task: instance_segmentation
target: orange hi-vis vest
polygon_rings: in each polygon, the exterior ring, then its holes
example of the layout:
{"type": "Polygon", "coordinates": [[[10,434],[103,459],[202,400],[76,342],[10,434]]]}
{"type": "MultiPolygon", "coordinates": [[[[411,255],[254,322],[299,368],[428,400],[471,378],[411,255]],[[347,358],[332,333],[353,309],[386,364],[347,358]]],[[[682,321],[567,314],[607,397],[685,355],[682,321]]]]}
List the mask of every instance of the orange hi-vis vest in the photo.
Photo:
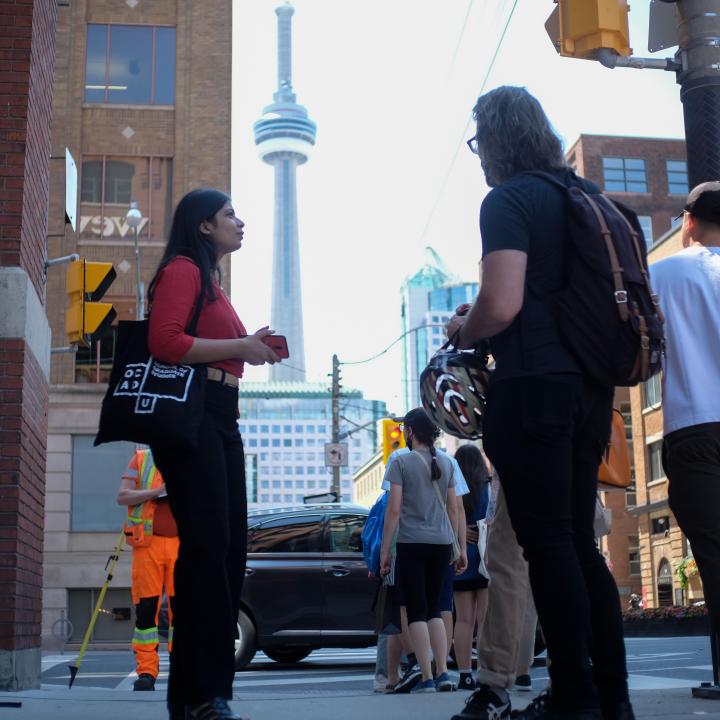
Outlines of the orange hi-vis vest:
{"type": "MultiPolygon", "coordinates": [[[[127,544],[133,547],[146,547],[151,544],[153,533],[153,521],[157,504],[155,500],[148,500],[140,504],[128,506],[128,516],[123,528],[125,533],[127,544]]],[[[135,461],[137,468],[136,489],[143,490],[156,489],[164,483],[160,473],[155,467],[151,452],[147,450],[140,450],[135,453],[135,461]]]]}

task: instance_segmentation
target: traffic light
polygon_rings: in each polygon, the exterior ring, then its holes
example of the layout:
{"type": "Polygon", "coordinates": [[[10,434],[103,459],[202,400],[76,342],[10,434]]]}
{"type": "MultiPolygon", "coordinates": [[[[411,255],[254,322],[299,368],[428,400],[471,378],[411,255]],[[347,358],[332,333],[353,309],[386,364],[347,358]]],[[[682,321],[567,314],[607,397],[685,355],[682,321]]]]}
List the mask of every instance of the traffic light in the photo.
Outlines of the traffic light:
{"type": "Polygon", "coordinates": [[[558,4],[544,25],[559,55],[584,59],[596,59],[596,52],[600,49],[610,49],[623,56],[630,56],[633,50],[629,47],[628,6],[627,0],[554,0],[558,4]]]}
{"type": "Polygon", "coordinates": [[[382,426],[383,463],[386,464],[391,453],[397,449],[406,447],[405,441],[401,424],[391,419],[382,419],[382,426]]]}
{"type": "Polygon", "coordinates": [[[116,317],[116,313],[111,303],[97,302],[105,293],[116,277],[112,263],[102,262],[89,262],[82,258],[71,263],[68,269],[66,279],[66,291],[69,297],[69,306],[66,312],[66,320],[65,325],[70,343],[88,346],[91,340],[101,335],[111,324],[116,317]]]}

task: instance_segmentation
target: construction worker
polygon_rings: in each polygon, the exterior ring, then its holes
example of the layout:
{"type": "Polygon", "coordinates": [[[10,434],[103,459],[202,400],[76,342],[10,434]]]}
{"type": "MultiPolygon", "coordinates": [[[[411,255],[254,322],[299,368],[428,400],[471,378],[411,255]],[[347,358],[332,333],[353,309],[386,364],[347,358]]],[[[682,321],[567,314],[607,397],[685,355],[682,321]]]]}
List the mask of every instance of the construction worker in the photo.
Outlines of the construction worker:
{"type": "Polygon", "coordinates": [[[151,450],[143,449],[135,452],[122,479],[117,498],[118,504],[128,506],[128,515],[124,527],[127,544],[133,548],[132,563],[132,598],[136,613],[136,623],[132,642],[138,677],[134,684],[134,691],[153,691],[159,670],[158,644],[159,640],[157,622],[163,589],[168,599],[169,632],[168,649],[172,646],[174,591],[174,569],[179,547],[178,529],[168,502],[164,481],[155,466],[151,450]]]}

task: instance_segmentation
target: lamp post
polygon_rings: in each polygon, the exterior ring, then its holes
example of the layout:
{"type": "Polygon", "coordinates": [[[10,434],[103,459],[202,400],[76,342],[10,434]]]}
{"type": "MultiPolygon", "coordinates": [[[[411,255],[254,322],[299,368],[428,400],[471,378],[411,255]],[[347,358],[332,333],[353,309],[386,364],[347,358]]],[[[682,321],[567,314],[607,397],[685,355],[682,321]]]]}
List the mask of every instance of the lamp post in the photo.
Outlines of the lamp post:
{"type": "Polygon", "coordinates": [[[139,233],[139,227],[143,219],[142,213],[139,209],[136,201],[131,201],[126,217],[127,224],[134,230],[135,248],[136,282],[136,320],[143,320],[143,291],[141,283],[140,264],[139,233]]]}

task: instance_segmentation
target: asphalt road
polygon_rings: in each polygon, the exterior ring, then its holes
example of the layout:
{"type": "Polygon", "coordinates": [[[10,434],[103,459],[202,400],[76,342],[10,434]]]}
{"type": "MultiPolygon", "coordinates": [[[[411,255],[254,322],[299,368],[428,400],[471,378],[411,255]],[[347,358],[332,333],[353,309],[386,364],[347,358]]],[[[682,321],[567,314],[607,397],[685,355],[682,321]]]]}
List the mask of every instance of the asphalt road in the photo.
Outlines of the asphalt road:
{"type": "MultiPolygon", "coordinates": [[[[279,664],[259,653],[247,669],[236,674],[234,688],[235,696],[261,699],[270,697],[297,696],[341,696],[366,694],[371,690],[375,656],[375,648],[363,650],[318,650],[299,663],[279,664]]],[[[631,690],[667,690],[693,687],[712,679],[709,640],[702,637],[675,638],[627,638],[626,643],[631,690]]],[[[73,687],[131,691],[135,676],[132,652],[128,651],[87,652],[73,687]]],[[[69,652],[63,654],[44,654],[42,680],[43,688],[69,685],[68,664],[74,661],[76,654],[69,652]]],[[[531,669],[534,690],[542,689],[547,681],[547,670],[542,666],[531,669]]],[[[158,691],[165,691],[167,683],[168,655],[162,650],[160,675],[156,686],[158,691]]]]}

